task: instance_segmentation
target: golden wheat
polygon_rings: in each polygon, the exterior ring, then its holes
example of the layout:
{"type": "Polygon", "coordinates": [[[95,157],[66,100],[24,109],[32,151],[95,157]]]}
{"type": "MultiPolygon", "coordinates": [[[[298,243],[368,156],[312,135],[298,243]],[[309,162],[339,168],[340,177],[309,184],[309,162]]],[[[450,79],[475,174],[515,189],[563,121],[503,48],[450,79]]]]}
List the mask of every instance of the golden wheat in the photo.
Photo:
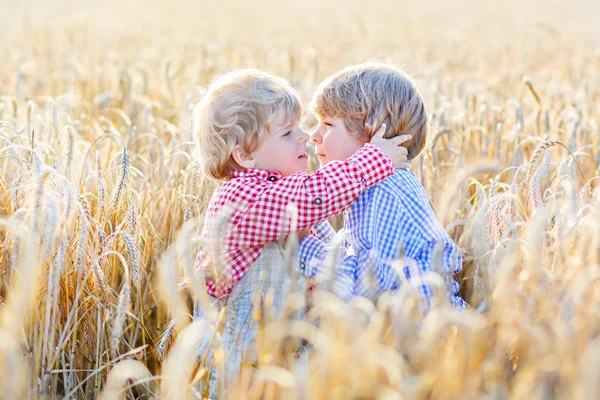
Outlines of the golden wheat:
{"type": "MultiPolygon", "coordinates": [[[[158,39],[135,25],[113,33],[67,22],[52,29],[31,26],[8,41],[0,38],[0,228],[0,390],[5,398],[199,398],[205,395],[213,366],[222,375],[225,356],[221,340],[227,310],[214,308],[204,288],[206,276],[194,270],[194,253],[206,244],[200,233],[202,218],[216,183],[206,179],[196,161],[190,132],[189,107],[216,74],[247,64],[284,76],[296,87],[305,104],[318,81],[342,67],[371,58],[392,58],[418,79],[432,116],[430,144],[411,168],[423,183],[443,223],[464,254],[463,272],[456,277],[470,308],[462,313],[451,309],[441,295],[427,316],[421,315],[417,285],[404,277],[402,254],[395,263],[401,290],[382,297],[375,305],[361,298],[346,304],[323,290],[313,294],[311,311],[303,321],[292,317],[307,304],[301,290],[286,298],[282,316],[276,319],[269,308],[273,297],[267,292],[253,316],[259,323],[256,364],[244,366],[231,396],[249,398],[382,398],[439,399],[596,398],[600,393],[597,361],[600,356],[600,149],[598,91],[600,54],[590,34],[528,23],[511,35],[501,28],[494,41],[484,42],[477,31],[492,32],[494,15],[456,16],[468,28],[445,31],[416,10],[413,22],[402,24],[394,18],[411,13],[389,1],[387,13],[355,12],[357,2],[337,11],[347,23],[334,24],[332,15],[322,16],[318,2],[307,1],[306,22],[282,26],[281,8],[265,9],[264,30],[239,45],[240,29],[212,23],[208,17],[226,12],[215,8],[202,23],[178,16],[189,37],[158,39]],[[308,355],[297,354],[298,343],[310,343],[308,355]],[[312,19],[325,27],[313,33],[312,19]],[[292,361],[306,356],[306,368],[292,361]]],[[[286,245],[286,258],[293,269],[297,238],[292,237],[286,245]]],[[[448,277],[433,273],[423,278],[440,289],[448,277]]],[[[173,22],[180,9],[165,10],[164,20],[173,22]]],[[[311,129],[316,120],[308,112],[302,124],[311,129]]],[[[313,170],[317,162],[312,152],[309,161],[313,170]]],[[[327,265],[333,270],[335,251],[327,265]]]]}

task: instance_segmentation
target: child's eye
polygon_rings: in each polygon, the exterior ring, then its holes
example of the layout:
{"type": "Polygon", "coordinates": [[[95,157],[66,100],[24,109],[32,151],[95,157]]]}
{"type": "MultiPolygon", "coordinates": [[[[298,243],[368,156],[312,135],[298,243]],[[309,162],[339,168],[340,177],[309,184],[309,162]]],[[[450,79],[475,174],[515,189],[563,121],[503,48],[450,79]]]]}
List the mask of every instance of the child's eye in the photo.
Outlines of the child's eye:
{"type": "Polygon", "coordinates": [[[292,132],[293,131],[289,131],[287,132],[282,136],[285,137],[290,136],[292,132]]]}
{"type": "Polygon", "coordinates": [[[324,122],[324,125],[331,127],[334,125],[328,122],[324,122]]]}

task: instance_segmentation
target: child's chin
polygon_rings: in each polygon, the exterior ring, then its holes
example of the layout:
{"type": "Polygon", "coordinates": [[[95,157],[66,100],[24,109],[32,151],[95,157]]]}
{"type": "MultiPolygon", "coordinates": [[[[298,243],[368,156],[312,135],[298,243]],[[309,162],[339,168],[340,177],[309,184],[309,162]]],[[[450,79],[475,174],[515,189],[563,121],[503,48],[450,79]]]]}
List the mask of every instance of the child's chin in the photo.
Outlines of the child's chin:
{"type": "Polygon", "coordinates": [[[308,159],[306,158],[302,159],[299,159],[299,165],[298,167],[299,171],[297,172],[307,172],[308,170],[308,159]]]}

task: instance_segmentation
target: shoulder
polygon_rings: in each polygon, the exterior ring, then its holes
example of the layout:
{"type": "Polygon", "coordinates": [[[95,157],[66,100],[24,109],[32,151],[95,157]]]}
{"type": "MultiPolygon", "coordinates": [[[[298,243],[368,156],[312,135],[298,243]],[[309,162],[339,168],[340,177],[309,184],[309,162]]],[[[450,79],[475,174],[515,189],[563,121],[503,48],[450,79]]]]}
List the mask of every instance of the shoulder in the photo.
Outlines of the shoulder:
{"type": "Polygon", "coordinates": [[[421,181],[417,178],[415,174],[409,170],[397,170],[388,180],[384,181],[385,185],[382,185],[382,189],[394,194],[408,208],[416,207],[418,208],[422,207],[426,208],[430,207],[430,203],[429,198],[421,181]]]}
{"type": "Polygon", "coordinates": [[[221,204],[237,202],[250,202],[264,190],[265,185],[264,181],[255,177],[247,176],[243,177],[237,177],[226,181],[212,194],[211,203],[216,203],[221,204]]]}
{"type": "Polygon", "coordinates": [[[364,191],[359,197],[357,201],[351,206],[354,214],[364,212],[368,209],[393,209],[397,211],[425,208],[429,207],[429,203],[423,187],[417,177],[410,170],[396,170],[390,177],[364,191]]]}
{"type": "Polygon", "coordinates": [[[404,208],[401,193],[397,188],[398,184],[393,175],[388,178],[364,191],[350,208],[353,218],[362,219],[368,214],[372,216],[374,212],[377,215],[393,213],[400,213],[404,208]]]}
{"type": "Polygon", "coordinates": [[[392,175],[381,182],[366,190],[362,196],[375,200],[380,199],[395,198],[398,202],[402,202],[403,199],[412,192],[417,192],[423,188],[419,181],[413,173],[407,170],[396,170],[392,175]]]}
{"type": "Polygon", "coordinates": [[[393,175],[389,178],[392,184],[392,181],[396,188],[405,191],[424,191],[424,188],[421,182],[413,172],[409,170],[404,170],[400,169],[395,171],[393,175]]]}
{"type": "MultiPolygon", "coordinates": [[[[381,198],[380,203],[392,197],[406,215],[406,218],[420,229],[429,230],[435,230],[428,225],[437,225],[437,220],[429,199],[422,184],[415,174],[408,170],[397,170],[391,177],[381,183],[377,189],[381,194],[377,197],[381,198]]],[[[423,236],[428,236],[424,231],[423,236]]],[[[381,207],[383,205],[379,204],[377,206],[381,207]]]]}

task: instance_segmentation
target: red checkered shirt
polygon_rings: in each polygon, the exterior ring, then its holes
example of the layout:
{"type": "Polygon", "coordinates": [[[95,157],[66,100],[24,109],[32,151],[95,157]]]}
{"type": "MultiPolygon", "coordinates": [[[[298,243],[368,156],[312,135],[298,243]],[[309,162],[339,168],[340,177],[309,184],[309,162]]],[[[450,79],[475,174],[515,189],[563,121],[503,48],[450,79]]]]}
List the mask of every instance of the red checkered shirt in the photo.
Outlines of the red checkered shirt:
{"type": "Polygon", "coordinates": [[[234,286],[258,258],[264,245],[289,235],[292,227],[290,214],[285,207],[292,202],[297,208],[297,231],[304,230],[341,213],[351,205],[365,189],[374,185],[392,175],[395,169],[392,161],[374,145],[366,144],[347,160],[331,162],[313,174],[300,173],[282,178],[281,173],[255,169],[234,171],[231,179],[225,182],[212,196],[205,219],[203,234],[209,246],[200,250],[196,258],[196,268],[212,270],[211,260],[215,253],[211,251],[211,246],[217,245],[217,256],[221,257],[216,279],[207,278],[207,291],[212,296],[225,301],[234,286]],[[215,237],[220,232],[220,237],[215,237]]]}

